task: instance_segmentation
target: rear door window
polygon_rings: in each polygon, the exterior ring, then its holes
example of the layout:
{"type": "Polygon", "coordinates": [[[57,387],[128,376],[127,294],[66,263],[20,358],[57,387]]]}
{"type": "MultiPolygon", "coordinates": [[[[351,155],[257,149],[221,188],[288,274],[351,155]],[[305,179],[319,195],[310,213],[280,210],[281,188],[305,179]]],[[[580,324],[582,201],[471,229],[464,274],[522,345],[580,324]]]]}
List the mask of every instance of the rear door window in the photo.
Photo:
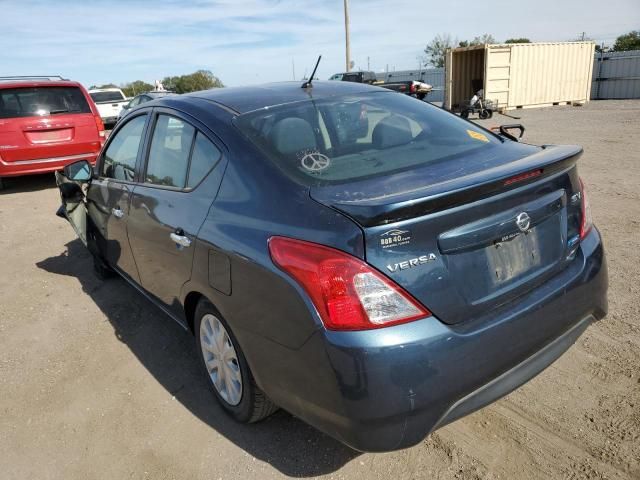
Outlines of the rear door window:
{"type": "Polygon", "coordinates": [[[199,131],[196,136],[189,169],[187,188],[193,188],[198,185],[215,165],[221,157],[221,153],[219,149],[202,134],[199,131]]]}
{"type": "Polygon", "coordinates": [[[184,189],[186,182],[190,155],[195,133],[195,128],[189,124],[175,117],[163,114],[159,114],[157,119],[153,134],[148,160],[145,178],[146,183],[184,189]]]}
{"type": "Polygon", "coordinates": [[[103,156],[103,162],[102,173],[104,177],[125,181],[133,181],[135,176],[135,168],[139,150],[147,118],[147,115],[139,115],[128,121],[115,133],[115,137],[111,140],[103,156]]]}
{"type": "Polygon", "coordinates": [[[159,114],[156,121],[149,151],[145,176],[145,183],[182,190],[195,188],[217,164],[222,156],[221,150],[208,139],[204,134],[188,123],[176,117],[166,114],[159,114]]]}
{"type": "Polygon", "coordinates": [[[11,118],[54,115],[63,114],[92,113],[83,92],[77,87],[27,87],[23,88],[0,89],[0,119],[11,118]]]}

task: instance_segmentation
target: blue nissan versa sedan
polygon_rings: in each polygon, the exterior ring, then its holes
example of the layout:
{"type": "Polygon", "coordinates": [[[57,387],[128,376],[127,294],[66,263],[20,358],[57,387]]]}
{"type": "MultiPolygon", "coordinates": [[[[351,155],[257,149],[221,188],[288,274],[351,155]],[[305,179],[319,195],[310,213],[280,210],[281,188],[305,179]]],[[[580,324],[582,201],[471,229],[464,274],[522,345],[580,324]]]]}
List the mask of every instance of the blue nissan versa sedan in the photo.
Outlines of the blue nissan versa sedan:
{"type": "Polygon", "coordinates": [[[112,133],[101,152],[95,170],[81,160],[57,176],[63,204],[58,213],[69,220],[94,257],[96,272],[103,277],[115,271],[193,334],[203,369],[221,406],[240,422],[258,421],[281,407],[348,445],[361,451],[389,451],[417,444],[430,432],[503,396],[539,373],[572,345],[589,324],[607,314],[607,273],[601,237],[592,223],[589,201],[575,165],[583,150],[577,146],[536,146],[520,143],[506,128],[499,135],[423,102],[377,87],[346,82],[320,82],[302,89],[297,82],[251,88],[226,88],[162,98],[132,109],[112,133]]]}

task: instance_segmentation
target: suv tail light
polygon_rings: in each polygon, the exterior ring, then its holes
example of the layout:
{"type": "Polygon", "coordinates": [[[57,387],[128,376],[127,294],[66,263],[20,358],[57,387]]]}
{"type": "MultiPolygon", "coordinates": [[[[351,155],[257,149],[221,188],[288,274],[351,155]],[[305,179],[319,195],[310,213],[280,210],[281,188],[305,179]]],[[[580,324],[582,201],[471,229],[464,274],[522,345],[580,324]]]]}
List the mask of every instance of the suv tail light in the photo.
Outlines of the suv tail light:
{"type": "Polygon", "coordinates": [[[413,83],[411,83],[410,86],[410,93],[415,93],[416,89],[416,85],[413,83]]]}
{"type": "Polygon", "coordinates": [[[582,216],[580,231],[580,239],[583,239],[591,230],[593,226],[593,222],[592,213],[589,201],[584,183],[580,177],[581,206],[582,216]]]}
{"type": "Polygon", "coordinates": [[[100,137],[103,139],[105,138],[105,129],[104,124],[100,116],[101,115],[94,115],[95,123],[100,137]]]}
{"type": "Polygon", "coordinates": [[[394,282],[361,260],[336,249],[309,242],[282,237],[272,237],[269,241],[269,249],[272,259],[276,265],[296,280],[305,290],[310,297],[326,328],[332,330],[362,330],[379,328],[408,322],[429,316],[432,314],[394,282]]]}

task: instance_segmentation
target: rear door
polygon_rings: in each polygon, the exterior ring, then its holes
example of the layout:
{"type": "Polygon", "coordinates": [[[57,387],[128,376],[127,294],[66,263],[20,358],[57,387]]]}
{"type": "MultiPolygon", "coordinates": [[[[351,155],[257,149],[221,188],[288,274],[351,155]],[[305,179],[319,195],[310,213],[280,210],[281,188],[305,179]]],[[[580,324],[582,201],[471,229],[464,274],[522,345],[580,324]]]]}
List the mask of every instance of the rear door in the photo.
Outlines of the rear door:
{"type": "Polygon", "coordinates": [[[54,160],[60,157],[81,158],[93,157],[100,148],[101,144],[94,116],[86,99],[80,88],[73,86],[39,86],[31,87],[0,89],[0,140],[2,159],[6,162],[38,160],[54,160]]]}
{"type": "Polygon", "coordinates": [[[182,286],[190,279],[196,236],[207,215],[218,189],[221,175],[210,174],[211,170],[219,171],[222,150],[219,142],[198,123],[189,117],[170,109],[158,108],[154,110],[154,119],[147,152],[146,167],[141,174],[141,179],[132,194],[128,225],[128,233],[134,257],[140,273],[141,283],[144,288],[177,314],[181,313],[179,299],[182,286]]]}
{"type": "Polygon", "coordinates": [[[142,155],[144,139],[148,120],[150,116],[150,109],[136,112],[131,118],[127,117],[111,135],[99,161],[99,175],[92,182],[87,194],[87,206],[89,215],[95,227],[96,240],[99,248],[104,254],[108,263],[139,283],[140,279],[127,235],[127,224],[130,220],[130,201],[138,175],[137,166],[142,155]]]}

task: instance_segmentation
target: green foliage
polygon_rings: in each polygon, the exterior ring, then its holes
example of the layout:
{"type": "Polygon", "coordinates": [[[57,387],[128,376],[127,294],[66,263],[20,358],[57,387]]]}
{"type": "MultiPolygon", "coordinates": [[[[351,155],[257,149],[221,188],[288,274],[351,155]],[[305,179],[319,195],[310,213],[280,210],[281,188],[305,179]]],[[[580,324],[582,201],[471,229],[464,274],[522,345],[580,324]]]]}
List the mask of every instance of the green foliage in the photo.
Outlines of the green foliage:
{"type": "Polygon", "coordinates": [[[89,90],[98,89],[115,88],[119,88],[118,86],[112,83],[107,83],[109,84],[97,85],[93,85],[89,87],[89,90]]]}
{"type": "Polygon", "coordinates": [[[493,44],[497,43],[494,37],[490,34],[482,34],[484,35],[474,37],[474,39],[468,44],[473,45],[493,44]]]}
{"type": "Polygon", "coordinates": [[[429,64],[435,67],[444,67],[445,63],[445,56],[446,50],[453,47],[455,43],[454,42],[449,34],[438,34],[426,47],[424,51],[429,57],[429,64]]]}
{"type": "Polygon", "coordinates": [[[530,39],[523,37],[521,38],[512,38],[505,40],[504,44],[505,43],[507,44],[524,43],[531,43],[530,39]]]}
{"type": "Polygon", "coordinates": [[[640,31],[635,30],[621,36],[617,37],[617,38],[611,51],[621,51],[640,50],[640,31]]]}
{"type": "Polygon", "coordinates": [[[179,94],[208,89],[224,87],[223,83],[208,70],[199,70],[191,74],[179,76],[165,77],[162,81],[164,87],[169,90],[174,91],[179,94]]]}
{"type": "Polygon", "coordinates": [[[141,80],[137,80],[123,85],[122,84],[121,88],[126,97],[133,97],[139,94],[150,91],[154,89],[153,85],[148,83],[141,80]]]}

